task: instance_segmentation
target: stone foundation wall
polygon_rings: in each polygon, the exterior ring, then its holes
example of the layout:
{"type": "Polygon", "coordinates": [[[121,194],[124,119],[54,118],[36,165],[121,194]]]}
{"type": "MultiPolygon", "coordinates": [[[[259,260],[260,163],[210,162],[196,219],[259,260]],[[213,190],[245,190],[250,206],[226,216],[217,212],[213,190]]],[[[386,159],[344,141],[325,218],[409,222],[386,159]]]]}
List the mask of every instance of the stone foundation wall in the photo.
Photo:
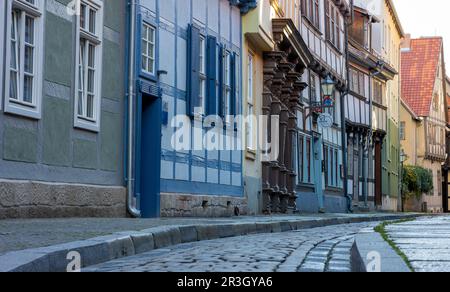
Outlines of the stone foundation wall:
{"type": "Polygon", "coordinates": [[[235,209],[238,208],[240,215],[245,215],[248,213],[247,200],[244,198],[240,198],[224,196],[207,196],[184,194],[162,193],[161,196],[161,217],[228,217],[235,216],[235,209]]]}
{"type": "Polygon", "coordinates": [[[0,219],[35,218],[52,218],[75,217],[126,217],[126,189],[122,187],[109,187],[86,185],[57,184],[23,181],[0,181],[0,219]]]}

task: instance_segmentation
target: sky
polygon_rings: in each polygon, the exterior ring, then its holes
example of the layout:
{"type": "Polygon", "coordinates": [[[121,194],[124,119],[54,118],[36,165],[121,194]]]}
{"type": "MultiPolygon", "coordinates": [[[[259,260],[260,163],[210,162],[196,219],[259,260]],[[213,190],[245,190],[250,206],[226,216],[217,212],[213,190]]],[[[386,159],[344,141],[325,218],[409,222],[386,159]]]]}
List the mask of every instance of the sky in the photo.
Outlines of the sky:
{"type": "Polygon", "coordinates": [[[414,39],[424,36],[442,36],[444,39],[444,49],[446,62],[447,72],[450,72],[450,1],[446,0],[393,0],[395,6],[399,15],[405,33],[410,33],[414,39]]]}

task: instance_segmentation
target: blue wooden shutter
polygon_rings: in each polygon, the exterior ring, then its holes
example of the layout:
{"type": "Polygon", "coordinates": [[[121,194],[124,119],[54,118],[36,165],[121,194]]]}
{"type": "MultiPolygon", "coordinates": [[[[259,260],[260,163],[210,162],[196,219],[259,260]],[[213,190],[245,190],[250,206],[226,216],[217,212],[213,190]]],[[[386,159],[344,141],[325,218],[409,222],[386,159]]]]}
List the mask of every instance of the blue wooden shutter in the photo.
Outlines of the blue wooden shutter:
{"type": "Polygon", "coordinates": [[[237,114],[237,90],[238,82],[236,74],[237,76],[237,62],[238,62],[236,53],[232,53],[230,56],[231,60],[230,72],[231,72],[231,82],[230,112],[231,115],[234,116],[237,114]]]}
{"type": "Polygon", "coordinates": [[[219,67],[218,71],[219,77],[219,113],[222,118],[225,116],[224,109],[224,53],[225,49],[224,49],[223,45],[220,45],[219,50],[219,57],[218,55],[219,63],[219,67]]]}
{"type": "Polygon", "coordinates": [[[188,57],[188,68],[187,72],[188,76],[187,80],[188,80],[188,92],[187,109],[188,113],[192,116],[194,115],[194,110],[196,107],[200,107],[199,91],[200,75],[199,77],[200,63],[199,57],[200,53],[200,30],[194,26],[190,24],[189,29],[188,57]]]}
{"type": "Polygon", "coordinates": [[[206,102],[207,112],[206,110],[207,115],[217,115],[217,87],[216,89],[217,71],[217,38],[209,35],[207,42],[207,98],[206,102]]]}

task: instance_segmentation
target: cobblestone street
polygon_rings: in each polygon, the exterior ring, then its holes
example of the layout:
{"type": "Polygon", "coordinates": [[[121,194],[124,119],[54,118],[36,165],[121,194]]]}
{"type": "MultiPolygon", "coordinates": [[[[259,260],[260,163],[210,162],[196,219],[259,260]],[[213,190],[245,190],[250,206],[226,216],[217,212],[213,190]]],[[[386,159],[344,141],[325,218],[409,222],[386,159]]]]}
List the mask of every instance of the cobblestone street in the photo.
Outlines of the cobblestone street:
{"type": "Polygon", "coordinates": [[[91,272],[177,272],[303,272],[351,272],[350,255],[354,235],[363,229],[376,227],[377,223],[361,223],[356,224],[333,226],[283,233],[255,235],[199,242],[179,245],[109,262],[83,270],[91,272]]]}
{"type": "Polygon", "coordinates": [[[450,217],[443,217],[432,217],[420,218],[415,221],[391,225],[386,228],[390,236],[410,261],[413,267],[416,272],[450,272],[450,217]]]}

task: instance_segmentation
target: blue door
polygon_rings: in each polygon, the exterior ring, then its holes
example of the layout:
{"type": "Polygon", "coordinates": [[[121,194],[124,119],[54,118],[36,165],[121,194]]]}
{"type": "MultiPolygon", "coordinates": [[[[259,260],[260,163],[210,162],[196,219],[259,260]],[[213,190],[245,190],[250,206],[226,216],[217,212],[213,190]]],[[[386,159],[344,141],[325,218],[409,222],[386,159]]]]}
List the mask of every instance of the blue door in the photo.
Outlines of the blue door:
{"type": "Polygon", "coordinates": [[[140,156],[137,161],[140,165],[140,206],[143,218],[154,218],[160,216],[160,186],[161,164],[161,141],[162,105],[161,98],[142,93],[141,105],[142,111],[140,127],[140,156]]]}

